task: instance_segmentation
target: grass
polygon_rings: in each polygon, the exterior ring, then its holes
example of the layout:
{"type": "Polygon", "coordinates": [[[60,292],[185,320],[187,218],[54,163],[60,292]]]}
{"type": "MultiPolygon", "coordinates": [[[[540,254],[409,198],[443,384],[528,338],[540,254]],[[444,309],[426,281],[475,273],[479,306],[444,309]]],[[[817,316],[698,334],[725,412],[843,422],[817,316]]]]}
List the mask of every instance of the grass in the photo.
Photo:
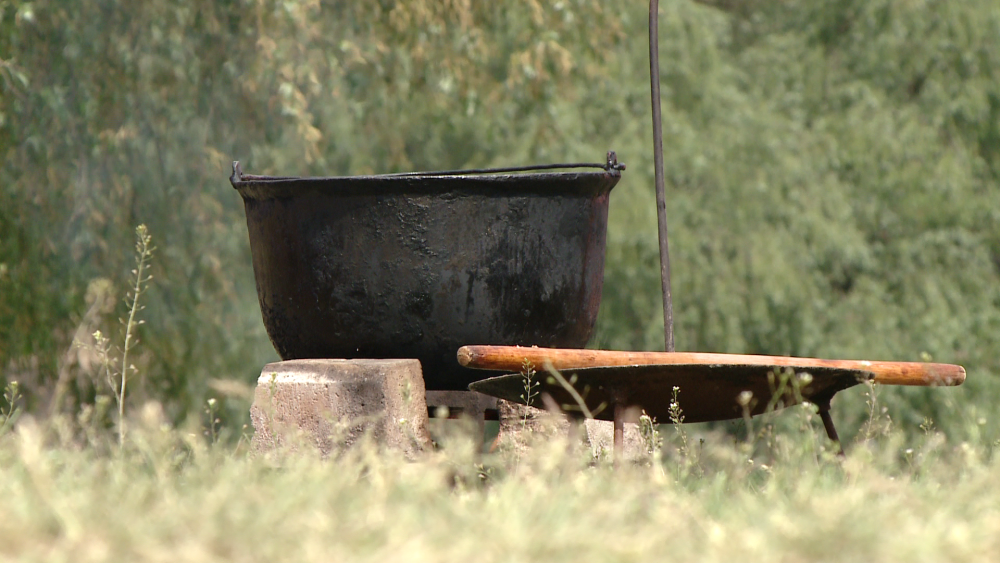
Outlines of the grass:
{"type": "Polygon", "coordinates": [[[123,449],[110,431],[88,431],[81,422],[55,418],[41,423],[26,416],[0,438],[0,559],[32,561],[498,561],[623,561],[671,559],[704,561],[995,561],[1000,551],[1000,469],[991,444],[949,442],[932,428],[916,443],[904,443],[902,435],[891,431],[848,444],[848,456],[840,460],[826,444],[801,428],[817,425],[809,409],[794,408],[758,420],[760,440],[737,440],[721,432],[685,427],[687,452],[681,452],[679,438],[667,431],[662,458],[614,471],[606,462],[595,465],[556,438],[513,457],[495,454],[477,461],[469,436],[457,428],[444,442],[444,448],[411,461],[366,443],[325,461],[303,452],[264,456],[248,454],[245,440],[206,440],[203,428],[169,428],[155,402],[135,413],[123,449]]]}

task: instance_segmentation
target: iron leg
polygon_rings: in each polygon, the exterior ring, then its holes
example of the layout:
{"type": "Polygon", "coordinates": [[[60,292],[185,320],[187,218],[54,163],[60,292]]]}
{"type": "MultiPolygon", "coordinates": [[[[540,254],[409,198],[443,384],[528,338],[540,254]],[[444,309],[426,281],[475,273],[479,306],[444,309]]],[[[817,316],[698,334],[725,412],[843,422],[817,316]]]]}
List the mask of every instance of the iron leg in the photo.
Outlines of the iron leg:
{"type": "Polygon", "coordinates": [[[614,466],[617,470],[623,455],[624,429],[624,420],[626,409],[623,403],[617,401],[614,405],[614,422],[613,441],[614,445],[613,454],[614,466]]]}
{"type": "Polygon", "coordinates": [[[829,401],[824,401],[818,405],[819,409],[819,414],[824,425],[827,434],[830,440],[837,444],[838,450],[838,456],[844,457],[845,453],[832,419],[830,412],[830,405],[829,401]]]}

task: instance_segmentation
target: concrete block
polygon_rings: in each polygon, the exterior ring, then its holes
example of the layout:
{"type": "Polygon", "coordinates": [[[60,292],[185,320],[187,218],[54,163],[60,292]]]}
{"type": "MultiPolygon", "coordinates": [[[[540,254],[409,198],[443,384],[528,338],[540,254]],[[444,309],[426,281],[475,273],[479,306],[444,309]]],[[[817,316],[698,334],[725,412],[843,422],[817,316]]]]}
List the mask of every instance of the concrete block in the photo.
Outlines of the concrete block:
{"type": "Polygon", "coordinates": [[[477,438],[480,444],[484,439],[485,422],[488,411],[496,411],[498,399],[472,391],[426,391],[427,405],[430,413],[434,414],[437,408],[444,407],[448,408],[450,418],[461,416],[468,417],[476,423],[478,430],[477,438]]]}
{"type": "Polygon", "coordinates": [[[252,442],[255,451],[264,451],[288,444],[290,436],[299,436],[316,446],[324,456],[337,447],[349,447],[367,432],[380,444],[412,454],[429,446],[428,421],[423,378],[419,361],[414,359],[310,359],[277,362],[266,365],[261,372],[251,408],[251,416],[255,432],[252,442]]]}
{"type": "Polygon", "coordinates": [[[499,399],[497,402],[500,427],[497,441],[502,444],[507,440],[523,447],[528,442],[529,436],[533,438],[543,438],[568,434],[570,427],[569,418],[560,413],[553,413],[543,409],[499,399]]]}
{"type": "MultiPolygon", "coordinates": [[[[500,427],[497,444],[502,447],[510,447],[518,449],[529,447],[530,440],[558,435],[566,435],[570,430],[572,422],[564,414],[557,414],[541,409],[502,400],[498,400],[500,427]]],[[[580,433],[585,447],[589,448],[593,459],[611,459],[613,452],[613,422],[591,419],[582,421],[584,432],[580,433]]],[[[623,457],[626,461],[637,460],[646,457],[646,450],[637,424],[626,422],[624,428],[623,457]]]]}
{"type": "MultiPolygon", "coordinates": [[[[589,419],[584,421],[586,432],[586,441],[594,459],[611,459],[613,455],[614,443],[614,423],[609,421],[589,419]]],[[[640,433],[638,424],[630,422],[624,422],[623,458],[627,461],[635,461],[647,457],[647,450],[640,433]]]]}

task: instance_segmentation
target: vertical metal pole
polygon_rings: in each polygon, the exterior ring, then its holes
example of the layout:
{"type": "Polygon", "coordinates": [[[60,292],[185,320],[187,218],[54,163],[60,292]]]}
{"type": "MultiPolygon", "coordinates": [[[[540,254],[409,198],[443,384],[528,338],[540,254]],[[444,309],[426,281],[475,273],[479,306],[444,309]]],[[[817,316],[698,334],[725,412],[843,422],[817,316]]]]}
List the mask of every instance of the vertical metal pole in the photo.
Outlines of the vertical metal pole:
{"type": "Polygon", "coordinates": [[[673,328],[673,310],[672,305],[665,195],[662,132],[660,100],[660,89],[658,51],[658,0],[650,0],[649,9],[649,38],[650,70],[654,148],[655,184],[657,207],[659,247],[660,253],[661,277],[663,300],[665,351],[670,352],[675,351],[673,328]]]}
{"type": "Polygon", "coordinates": [[[624,425],[625,407],[623,403],[619,401],[615,401],[614,405],[613,440],[613,462],[615,470],[619,467],[623,456],[624,442],[624,425]]]}

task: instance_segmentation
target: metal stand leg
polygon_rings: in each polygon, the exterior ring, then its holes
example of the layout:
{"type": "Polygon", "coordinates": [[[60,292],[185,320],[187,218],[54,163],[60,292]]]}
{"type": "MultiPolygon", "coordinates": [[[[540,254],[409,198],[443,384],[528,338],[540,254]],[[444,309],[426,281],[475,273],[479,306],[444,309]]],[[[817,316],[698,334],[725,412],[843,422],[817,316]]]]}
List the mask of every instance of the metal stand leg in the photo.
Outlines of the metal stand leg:
{"type": "Polygon", "coordinates": [[[830,405],[829,401],[825,401],[818,404],[820,416],[827,434],[830,440],[837,444],[838,450],[838,456],[843,457],[845,454],[830,413],[830,405]]]}
{"type": "Polygon", "coordinates": [[[620,402],[615,402],[614,407],[613,454],[614,455],[613,462],[616,470],[619,466],[623,455],[624,433],[624,419],[626,410],[624,405],[620,402]]]}

